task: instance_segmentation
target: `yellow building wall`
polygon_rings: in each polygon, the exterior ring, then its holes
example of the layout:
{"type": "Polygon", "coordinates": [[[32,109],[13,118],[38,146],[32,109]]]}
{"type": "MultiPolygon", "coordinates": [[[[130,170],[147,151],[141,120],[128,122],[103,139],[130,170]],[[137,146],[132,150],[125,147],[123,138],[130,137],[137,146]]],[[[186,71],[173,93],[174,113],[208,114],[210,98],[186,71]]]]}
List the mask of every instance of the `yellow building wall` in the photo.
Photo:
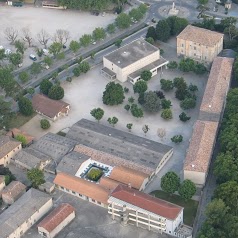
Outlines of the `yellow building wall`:
{"type": "Polygon", "coordinates": [[[205,185],[206,179],[207,174],[203,172],[192,171],[184,170],[184,179],[188,179],[195,183],[196,185],[201,186],[205,185]]]}
{"type": "Polygon", "coordinates": [[[10,160],[22,149],[22,145],[20,143],[20,145],[15,148],[15,149],[10,152],[5,156],[1,158],[0,159],[0,165],[3,165],[5,168],[9,163],[10,165],[10,160]]]}

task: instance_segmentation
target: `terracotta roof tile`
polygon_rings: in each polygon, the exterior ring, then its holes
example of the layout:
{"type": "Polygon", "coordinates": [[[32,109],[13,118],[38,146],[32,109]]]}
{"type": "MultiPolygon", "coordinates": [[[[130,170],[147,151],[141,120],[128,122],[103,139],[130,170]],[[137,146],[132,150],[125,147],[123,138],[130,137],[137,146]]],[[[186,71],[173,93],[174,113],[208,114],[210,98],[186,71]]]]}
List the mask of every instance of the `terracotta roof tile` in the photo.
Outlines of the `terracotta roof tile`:
{"type": "Polygon", "coordinates": [[[130,189],[129,187],[122,185],[118,185],[118,187],[111,193],[111,197],[113,197],[143,209],[163,217],[172,220],[176,219],[176,218],[183,209],[182,207],[157,198],[144,193],[134,189],[130,189]]]}
{"type": "Polygon", "coordinates": [[[14,128],[10,130],[6,135],[13,138],[17,136],[18,135],[22,135],[26,138],[27,142],[27,144],[33,143],[32,142],[34,138],[34,137],[25,132],[18,129],[18,128],[14,128]]]}
{"type": "Polygon", "coordinates": [[[117,166],[115,167],[114,167],[109,177],[110,178],[119,182],[127,185],[130,184],[132,188],[138,189],[138,191],[141,187],[146,178],[148,178],[148,175],[142,172],[137,171],[133,169],[127,168],[123,166],[117,166]]]}
{"type": "Polygon", "coordinates": [[[211,158],[213,151],[213,147],[216,139],[216,135],[218,127],[218,122],[205,121],[201,121],[197,120],[194,126],[192,136],[184,164],[184,170],[202,172],[206,172],[208,171],[211,158]]]}
{"type": "Polygon", "coordinates": [[[66,107],[70,105],[61,100],[54,100],[47,97],[41,94],[36,94],[33,96],[32,103],[34,110],[36,110],[51,118],[53,118],[66,107]]]}
{"type": "Polygon", "coordinates": [[[15,200],[19,195],[20,194],[24,191],[26,190],[26,186],[20,182],[18,181],[12,181],[9,185],[4,188],[2,192],[2,196],[7,196],[11,197],[15,200]]]}
{"type": "Polygon", "coordinates": [[[102,177],[99,182],[99,186],[100,184],[101,186],[106,188],[107,189],[111,191],[115,189],[120,183],[114,180],[107,177],[102,177]]]}
{"type": "Polygon", "coordinates": [[[0,136],[0,159],[7,155],[10,152],[16,148],[20,145],[21,145],[21,142],[18,141],[14,139],[10,138],[7,136],[0,136]]]}
{"type": "Polygon", "coordinates": [[[75,210],[74,207],[73,208],[70,204],[64,203],[63,203],[56,208],[39,223],[38,226],[43,228],[50,233],[51,232],[60,224],[71,214],[76,211],[75,210]]]}
{"type": "Polygon", "coordinates": [[[207,46],[213,47],[214,46],[223,38],[224,34],[197,27],[190,25],[189,25],[176,37],[180,39],[192,41],[192,42],[207,46]]]}
{"type": "Polygon", "coordinates": [[[109,190],[103,187],[98,184],[84,180],[75,176],[72,176],[61,172],[57,174],[56,178],[54,179],[54,183],[57,185],[78,193],[82,195],[84,195],[102,203],[107,204],[107,202],[109,194],[109,190]]]}

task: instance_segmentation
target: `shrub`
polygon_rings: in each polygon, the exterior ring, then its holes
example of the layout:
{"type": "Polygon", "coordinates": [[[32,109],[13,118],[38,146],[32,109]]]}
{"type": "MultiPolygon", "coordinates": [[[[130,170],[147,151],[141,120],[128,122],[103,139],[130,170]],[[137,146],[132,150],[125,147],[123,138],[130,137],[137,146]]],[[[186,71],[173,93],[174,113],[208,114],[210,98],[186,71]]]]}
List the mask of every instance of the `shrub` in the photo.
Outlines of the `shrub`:
{"type": "Polygon", "coordinates": [[[125,87],[124,88],[124,92],[127,93],[129,92],[129,88],[125,87]]]}
{"type": "Polygon", "coordinates": [[[64,90],[61,86],[57,85],[55,85],[51,87],[48,94],[49,98],[56,100],[59,100],[63,98],[64,96],[64,90]]]}
{"type": "Polygon", "coordinates": [[[177,144],[181,143],[183,140],[183,136],[181,135],[176,135],[172,137],[171,140],[173,142],[177,144]]]}
{"type": "Polygon", "coordinates": [[[177,69],[178,65],[176,61],[170,61],[167,65],[168,68],[171,69],[177,69]]]}
{"type": "Polygon", "coordinates": [[[41,128],[45,130],[46,129],[50,128],[50,122],[46,119],[42,119],[40,122],[41,128]]]}
{"type": "Polygon", "coordinates": [[[87,175],[87,178],[94,181],[98,181],[103,174],[103,171],[101,169],[95,168],[91,168],[87,175]]]}
{"type": "Polygon", "coordinates": [[[172,119],[173,118],[171,109],[167,108],[169,109],[163,109],[161,115],[162,118],[166,120],[172,119]]]}
{"type": "Polygon", "coordinates": [[[169,91],[173,89],[174,87],[173,81],[164,79],[162,79],[160,80],[161,88],[161,89],[165,91],[169,91]]]}
{"type": "Polygon", "coordinates": [[[162,109],[169,109],[172,105],[170,100],[162,99],[161,101],[161,105],[162,109]]]}
{"type": "Polygon", "coordinates": [[[130,105],[128,104],[124,106],[124,109],[128,111],[130,110],[130,105]]]}
{"type": "Polygon", "coordinates": [[[165,98],[165,96],[163,92],[161,91],[154,91],[156,94],[158,98],[163,99],[165,98]]]}
{"type": "Polygon", "coordinates": [[[196,99],[192,98],[185,98],[182,102],[181,100],[180,106],[183,110],[187,110],[190,109],[195,108],[196,104],[196,99]]]}
{"type": "Polygon", "coordinates": [[[29,79],[30,78],[28,73],[26,71],[22,71],[24,72],[19,73],[19,79],[20,79],[22,83],[26,83],[29,79]]]}
{"type": "Polygon", "coordinates": [[[179,115],[179,119],[184,122],[188,121],[188,119],[189,121],[191,117],[187,116],[185,112],[183,112],[179,115]]]}

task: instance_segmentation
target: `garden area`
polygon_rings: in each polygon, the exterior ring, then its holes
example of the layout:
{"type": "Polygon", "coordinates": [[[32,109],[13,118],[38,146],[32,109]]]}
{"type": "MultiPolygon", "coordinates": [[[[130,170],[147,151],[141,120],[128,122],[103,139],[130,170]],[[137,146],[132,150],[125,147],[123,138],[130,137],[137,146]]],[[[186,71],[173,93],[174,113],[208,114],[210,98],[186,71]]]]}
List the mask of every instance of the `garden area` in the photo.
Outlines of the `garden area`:
{"type": "Polygon", "coordinates": [[[103,174],[103,170],[102,170],[98,168],[94,167],[90,169],[86,176],[87,179],[97,182],[101,177],[103,174]]]}

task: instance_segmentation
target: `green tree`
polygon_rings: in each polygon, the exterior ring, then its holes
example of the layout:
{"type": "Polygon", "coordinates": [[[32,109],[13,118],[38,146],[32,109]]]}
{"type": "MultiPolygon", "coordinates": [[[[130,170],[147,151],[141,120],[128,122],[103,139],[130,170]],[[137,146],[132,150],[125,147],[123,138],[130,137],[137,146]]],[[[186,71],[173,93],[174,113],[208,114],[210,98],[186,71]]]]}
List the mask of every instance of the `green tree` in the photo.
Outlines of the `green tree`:
{"type": "Polygon", "coordinates": [[[151,44],[154,45],[155,42],[153,38],[151,37],[147,38],[146,37],[146,41],[151,44]]]}
{"type": "Polygon", "coordinates": [[[136,21],[138,21],[142,19],[143,18],[143,14],[142,13],[139,9],[140,8],[135,9],[137,8],[133,8],[129,13],[129,15],[131,18],[132,19],[136,21]]]}
{"type": "Polygon", "coordinates": [[[84,61],[80,63],[79,66],[80,72],[85,73],[86,73],[90,70],[90,66],[88,62],[86,61],[84,61]]]}
{"type": "Polygon", "coordinates": [[[115,42],[115,46],[119,48],[120,48],[120,47],[122,43],[122,39],[117,39],[115,42]]]}
{"type": "Polygon", "coordinates": [[[20,79],[22,83],[26,83],[29,79],[30,78],[28,73],[25,71],[23,71],[19,73],[19,79],[20,79]]]}
{"type": "Polygon", "coordinates": [[[190,120],[191,117],[187,116],[185,112],[183,112],[179,115],[179,119],[183,122],[187,122],[186,121],[190,120]]]}
{"type": "Polygon", "coordinates": [[[32,95],[35,93],[35,89],[32,87],[33,88],[28,88],[27,90],[27,94],[28,92],[31,96],[32,95]]]}
{"type": "Polygon", "coordinates": [[[57,57],[61,51],[62,49],[62,44],[58,42],[53,42],[49,47],[49,53],[53,54],[54,57],[57,57]]]}
{"type": "Polygon", "coordinates": [[[144,70],[141,74],[140,76],[142,80],[147,81],[149,81],[152,77],[152,73],[148,70],[144,70]]]}
{"type": "Polygon", "coordinates": [[[53,63],[53,61],[51,57],[47,56],[43,58],[45,59],[43,60],[45,64],[49,66],[50,67],[53,63]]]}
{"type": "Polygon", "coordinates": [[[195,69],[195,61],[193,59],[187,58],[186,59],[182,59],[179,64],[179,69],[184,72],[188,72],[196,70],[195,69]]]}
{"type": "Polygon", "coordinates": [[[198,0],[198,3],[204,5],[206,5],[208,2],[208,0],[198,0]]]}
{"type": "Polygon", "coordinates": [[[0,67],[0,87],[2,87],[5,91],[7,95],[10,95],[14,93],[14,90],[16,83],[13,76],[11,67],[7,67],[7,66],[5,67],[0,67]]]}
{"type": "Polygon", "coordinates": [[[106,29],[106,31],[110,34],[116,33],[115,32],[115,25],[112,23],[113,24],[109,24],[106,29]]]}
{"type": "Polygon", "coordinates": [[[79,40],[81,45],[84,47],[86,47],[90,44],[92,40],[92,36],[88,34],[84,34],[79,40]]]}
{"type": "Polygon", "coordinates": [[[207,68],[203,65],[205,64],[199,63],[197,64],[195,64],[194,69],[194,73],[199,74],[197,75],[201,75],[207,72],[207,68]]]}
{"type": "Polygon", "coordinates": [[[56,55],[57,60],[63,60],[65,57],[65,53],[63,52],[61,52],[56,55]]]}
{"type": "Polygon", "coordinates": [[[106,120],[110,123],[109,124],[113,125],[113,127],[117,124],[118,120],[118,118],[116,117],[111,117],[113,118],[108,118],[108,120],[106,120]]]}
{"type": "Polygon", "coordinates": [[[157,96],[155,92],[149,91],[144,94],[144,103],[143,105],[146,110],[153,113],[158,112],[160,109],[160,100],[157,96]]]}
{"type": "Polygon", "coordinates": [[[152,26],[150,26],[147,31],[146,38],[146,39],[149,38],[153,38],[154,41],[156,41],[157,37],[155,28],[152,26]]]}
{"type": "Polygon", "coordinates": [[[24,135],[18,134],[19,135],[15,136],[15,139],[21,142],[23,147],[25,147],[27,144],[27,140],[25,136],[24,135]]]}
{"type": "Polygon", "coordinates": [[[99,124],[99,122],[102,118],[104,115],[104,110],[100,108],[95,108],[91,110],[90,113],[98,122],[99,124]]]}
{"type": "Polygon", "coordinates": [[[198,87],[196,85],[192,84],[190,84],[188,88],[188,90],[194,93],[194,92],[198,91],[198,87]]]}
{"type": "Polygon", "coordinates": [[[172,105],[171,101],[164,98],[164,99],[161,100],[161,105],[162,109],[170,109],[170,108],[172,105]]]}
{"type": "Polygon", "coordinates": [[[32,103],[29,99],[24,97],[20,97],[19,102],[18,100],[19,111],[25,116],[29,116],[33,114],[33,110],[32,103]]]}
{"type": "Polygon", "coordinates": [[[46,119],[42,119],[41,118],[40,123],[41,128],[45,130],[50,128],[50,126],[51,126],[49,121],[46,119]]]}
{"type": "Polygon", "coordinates": [[[144,80],[140,80],[136,82],[133,86],[134,93],[138,93],[140,94],[146,92],[147,88],[148,88],[147,84],[144,80]]]}
{"type": "Polygon", "coordinates": [[[124,88],[124,92],[127,93],[129,92],[129,88],[125,87],[124,88]]]}
{"type": "Polygon", "coordinates": [[[170,33],[171,29],[167,21],[165,20],[161,20],[157,23],[156,27],[156,31],[157,39],[161,41],[166,42],[170,37],[170,33]]]}
{"type": "Polygon", "coordinates": [[[132,123],[128,123],[126,126],[129,131],[130,132],[133,126],[133,124],[132,123]]]}
{"type": "Polygon", "coordinates": [[[144,3],[140,4],[138,8],[143,15],[147,12],[147,8],[146,4],[142,4],[144,3]]]}
{"type": "Polygon", "coordinates": [[[143,117],[143,110],[136,105],[137,104],[132,104],[131,107],[131,113],[134,117],[139,118],[143,117]]]}
{"type": "Polygon", "coordinates": [[[160,80],[161,88],[161,89],[165,91],[169,91],[173,89],[174,87],[173,81],[164,79],[162,79],[160,80]]]}
{"type": "Polygon", "coordinates": [[[178,65],[176,61],[170,61],[167,65],[168,68],[171,69],[177,69],[178,65]]]}
{"type": "Polygon", "coordinates": [[[195,108],[196,104],[196,100],[193,98],[186,98],[180,102],[180,106],[183,110],[187,110],[190,109],[195,108]]]}
{"type": "Polygon", "coordinates": [[[171,194],[176,193],[174,192],[178,191],[180,184],[180,179],[179,177],[175,172],[171,171],[169,172],[167,172],[163,177],[162,175],[161,182],[161,188],[163,191],[168,193],[171,194]]]}
{"type": "Polygon", "coordinates": [[[129,103],[132,104],[134,103],[135,99],[133,97],[129,97],[128,100],[129,103]]]}
{"type": "Polygon", "coordinates": [[[3,61],[6,57],[5,53],[5,49],[0,49],[0,61],[3,61]]]}
{"type": "Polygon", "coordinates": [[[80,45],[78,41],[76,41],[72,40],[70,43],[69,47],[71,51],[75,54],[80,48],[80,45]]]}
{"type": "Polygon", "coordinates": [[[64,96],[64,90],[61,86],[57,85],[52,86],[49,90],[48,95],[48,97],[55,100],[59,100],[63,98],[64,96]]]}
{"type": "Polygon", "coordinates": [[[22,55],[19,53],[11,53],[9,56],[9,62],[13,64],[15,66],[17,66],[22,63],[22,55]]]}
{"type": "Polygon", "coordinates": [[[111,82],[107,84],[104,92],[103,93],[103,103],[107,105],[117,105],[123,103],[125,97],[124,94],[123,88],[120,84],[112,82],[111,82]]]}
{"type": "Polygon", "coordinates": [[[80,67],[76,67],[73,69],[73,73],[75,77],[79,77],[81,73],[80,69],[78,68],[80,67]]]}
{"type": "Polygon", "coordinates": [[[144,125],[142,128],[143,133],[144,131],[145,137],[148,132],[149,130],[150,129],[148,125],[144,125]]]}
{"type": "Polygon", "coordinates": [[[31,181],[32,185],[34,188],[38,188],[38,186],[44,183],[45,183],[44,176],[44,175],[43,171],[37,168],[34,168],[30,170],[27,173],[27,178],[31,181]]]}
{"type": "Polygon", "coordinates": [[[105,30],[101,27],[98,27],[93,31],[92,36],[95,41],[99,40],[103,40],[106,36],[106,34],[105,30]]]}
{"type": "Polygon", "coordinates": [[[163,92],[161,91],[153,91],[156,93],[157,97],[161,99],[165,99],[165,96],[163,92]]]}
{"type": "Polygon", "coordinates": [[[181,135],[176,135],[172,137],[171,140],[173,142],[176,144],[178,144],[182,142],[183,140],[183,136],[181,135]]]}
{"type": "Polygon", "coordinates": [[[162,118],[166,120],[169,120],[173,118],[172,111],[170,108],[166,108],[168,109],[163,109],[161,115],[162,118]]]}
{"type": "Polygon", "coordinates": [[[195,195],[196,191],[196,187],[194,183],[190,180],[187,179],[183,181],[178,190],[179,195],[186,201],[190,199],[195,195]]]}
{"type": "Polygon", "coordinates": [[[176,16],[171,16],[166,19],[169,25],[171,30],[170,29],[170,34],[173,36],[177,35],[190,23],[186,20],[188,19],[178,17],[176,16]]]}
{"type": "Polygon", "coordinates": [[[38,63],[33,62],[30,68],[30,70],[31,74],[32,74],[36,75],[40,73],[42,69],[41,65],[38,63]]]}
{"type": "Polygon", "coordinates": [[[40,90],[43,94],[48,95],[50,89],[53,85],[52,82],[51,82],[47,79],[43,79],[41,83],[40,84],[40,90]]]}
{"type": "Polygon", "coordinates": [[[130,110],[130,105],[128,104],[124,106],[124,109],[128,111],[130,110]]]}
{"type": "Polygon", "coordinates": [[[20,41],[21,40],[16,40],[14,43],[15,49],[16,47],[16,52],[20,53],[20,54],[24,55],[25,49],[26,49],[25,46],[24,42],[20,41]]]}
{"type": "Polygon", "coordinates": [[[0,96],[0,129],[4,128],[7,129],[9,128],[9,119],[12,117],[11,108],[12,103],[10,102],[5,101],[3,96],[0,96]]]}
{"type": "Polygon", "coordinates": [[[116,24],[119,29],[125,29],[129,27],[131,23],[131,19],[130,16],[125,13],[120,13],[117,17],[115,21],[116,24]]]}
{"type": "Polygon", "coordinates": [[[37,48],[36,51],[36,53],[38,57],[42,57],[44,53],[43,49],[37,48]]]}
{"type": "Polygon", "coordinates": [[[1,166],[0,169],[0,175],[4,175],[5,179],[5,181],[6,187],[11,181],[16,180],[16,178],[9,169],[9,168],[1,166]]]}

